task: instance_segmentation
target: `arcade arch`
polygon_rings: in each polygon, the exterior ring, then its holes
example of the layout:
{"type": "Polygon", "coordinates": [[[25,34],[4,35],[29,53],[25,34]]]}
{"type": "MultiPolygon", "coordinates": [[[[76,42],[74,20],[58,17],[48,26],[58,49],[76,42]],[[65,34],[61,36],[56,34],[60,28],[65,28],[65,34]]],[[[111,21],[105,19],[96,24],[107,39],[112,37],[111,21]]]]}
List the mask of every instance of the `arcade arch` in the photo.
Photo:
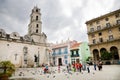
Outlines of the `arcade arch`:
{"type": "Polygon", "coordinates": [[[94,49],[93,52],[93,57],[95,61],[98,60],[99,60],[99,51],[96,49],[94,49]]]}

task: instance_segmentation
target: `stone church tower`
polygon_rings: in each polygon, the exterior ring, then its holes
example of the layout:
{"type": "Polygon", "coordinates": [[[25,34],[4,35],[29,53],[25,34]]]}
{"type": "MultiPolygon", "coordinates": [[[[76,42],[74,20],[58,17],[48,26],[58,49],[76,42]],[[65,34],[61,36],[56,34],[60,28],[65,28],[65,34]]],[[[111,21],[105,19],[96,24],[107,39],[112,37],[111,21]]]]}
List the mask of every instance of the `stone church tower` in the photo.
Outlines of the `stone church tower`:
{"type": "Polygon", "coordinates": [[[10,33],[11,34],[6,33],[4,29],[0,29],[0,61],[8,60],[12,62],[17,67],[29,67],[41,65],[44,63],[45,64],[49,62],[50,62],[49,47],[50,49],[49,43],[46,42],[47,38],[46,34],[42,32],[42,27],[41,16],[40,9],[36,7],[35,6],[32,10],[30,17],[30,22],[28,26],[28,33],[26,35],[22,36],[20,36],[18,32],[14,32],[10,33]]]}
{"type": "Polygon", "coordinates": [[[47,36],[42,32],[40,31],[42,31],[42,27],[41,16],[40,9],[36,7],[35,6],[32,10],[32,12],[30,16],[30,22],[28,26],[28,34],[31,38],[32,36],[32,40],[35,42],[40,43],[46,43],[46,40],[47,36]]]}

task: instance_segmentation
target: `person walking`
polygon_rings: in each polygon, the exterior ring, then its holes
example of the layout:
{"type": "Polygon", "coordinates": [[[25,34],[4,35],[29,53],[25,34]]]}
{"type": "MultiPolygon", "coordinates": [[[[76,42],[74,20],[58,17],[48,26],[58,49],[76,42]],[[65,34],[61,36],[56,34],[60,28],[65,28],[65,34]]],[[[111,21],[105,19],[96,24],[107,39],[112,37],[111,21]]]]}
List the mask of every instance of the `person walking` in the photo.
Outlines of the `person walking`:
{"type": "Polygon", "coordinates": [[[94,64],[94,70],[96,70],[96,65],[97,67],[96,62],[94,62],[93,66],[94,64]]]}
{"type": "Polygon", "coordinates": [[[86,67],[87,65],[87,70],[89,74],[90,72],[90,68],[88,67],[90,67],[88,63],[87,63],[86,67]]]}
{"type": "Polygon", "coordinates": [[[102,70],[102,62],[100,60],[98,63],[98,69],[99,71],[102,70]]]}
{"type": "Polygon", "coordinates": [[[60,73],[60,65],[58,65],[58,73],[60,73]]]}
{"type": "Polygon", "coordinates": [[[79,64],[79,69],[80,73],[82,69],[82,64],[80,62],[79,64]]]}

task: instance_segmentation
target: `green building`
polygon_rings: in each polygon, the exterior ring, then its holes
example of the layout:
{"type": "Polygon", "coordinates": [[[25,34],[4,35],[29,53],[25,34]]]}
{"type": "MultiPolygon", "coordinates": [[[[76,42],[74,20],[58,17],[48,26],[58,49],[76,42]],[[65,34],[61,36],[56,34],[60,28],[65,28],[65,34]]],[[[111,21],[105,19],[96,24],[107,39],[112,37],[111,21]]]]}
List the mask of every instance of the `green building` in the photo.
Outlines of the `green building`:
{"type": "Polygon", "coordinates": [[[82,63],[85,63],[88,57],[90,57],[90,50],[87,42],[82,42],[79,47],[80,59],[82,63]]]}
{"type": "Polygon", "coordinates": [[[77,43],[73,45],[70,47],[71,59],[71,64],[74,62],[81,62],[82,64],[85,63],[87,58],[90,57],[90,50],[87,42],[80,42],[82,43],[77,43]]]}

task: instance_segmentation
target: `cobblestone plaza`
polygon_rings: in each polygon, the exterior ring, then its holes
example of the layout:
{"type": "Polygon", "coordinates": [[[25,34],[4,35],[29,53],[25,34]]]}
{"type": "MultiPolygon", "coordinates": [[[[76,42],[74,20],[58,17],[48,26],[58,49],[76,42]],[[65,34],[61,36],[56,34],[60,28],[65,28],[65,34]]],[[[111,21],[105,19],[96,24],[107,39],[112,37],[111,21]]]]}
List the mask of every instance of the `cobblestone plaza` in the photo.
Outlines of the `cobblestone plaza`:
{"type": "Polygon", "coordinates": [[[12,80],[120,80],[120,65],[103,65],[103,67],[102,71],[94,70],[93,66],[90,66],[90,73],[87,73],[87,71],[82,71],[82,73],[78,72],[72,72],[71,70],[71,73],[67,73],[66,71],[62,71],[66,68],[65,67],[61,67],[61,72],[59,73],[58,74],[57,67],[51,67],[53,68],[49,67],[49,68],[52,72],[56,72],[55,73],[47,74],[43,74],[43,69],[41,68],[30,68],[24,69],[26,68],[22,69],[17,69],[13,77],[9,78],[12,80]],[[22,73],[22,75],[19,74],[22,73]]]}

